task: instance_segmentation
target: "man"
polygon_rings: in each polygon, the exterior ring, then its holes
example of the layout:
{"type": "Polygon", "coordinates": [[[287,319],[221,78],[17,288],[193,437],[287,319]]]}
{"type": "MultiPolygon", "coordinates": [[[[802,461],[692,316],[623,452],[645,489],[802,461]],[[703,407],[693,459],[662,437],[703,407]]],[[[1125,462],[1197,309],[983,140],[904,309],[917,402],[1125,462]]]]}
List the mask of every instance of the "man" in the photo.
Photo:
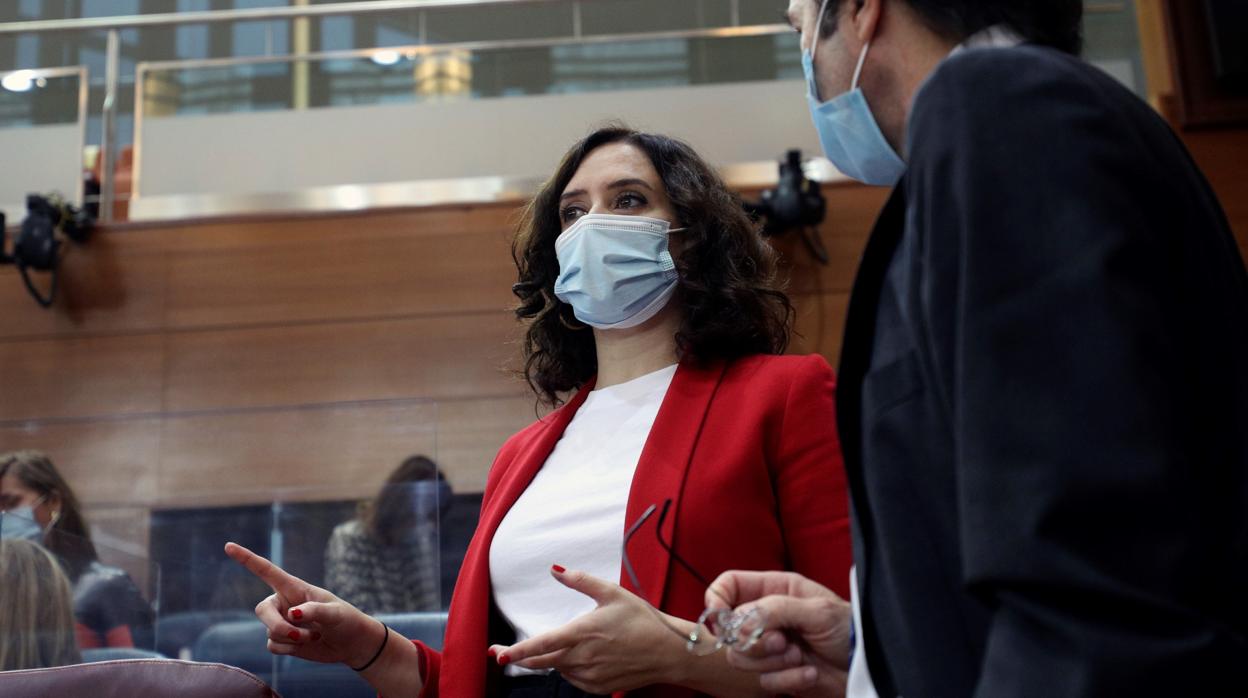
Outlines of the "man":
{"type": "Polygon", "coordinates": [[[853,501],[856,569],[853,631],[849,606],[822,587],[792,574],[729,572],[716,581],[707,603],[764,608],[774,631],[750,650],[729,653],[735,665],[761,672],[765,690],[808,695],[838,695],[848,683],[850,695],[1006,698],[1021,696],[1248,696],[1248,277],[1215,197],[1178,140],[1158,116],[1111,78],[1078,60],[1080,0],[792,0],[788,16],[800,33],[812,90],[811,109],[826,152],[842,171],[870,184],[897,185],[864,252],[849,311],[839,376],[838,418],[853,501]]]}

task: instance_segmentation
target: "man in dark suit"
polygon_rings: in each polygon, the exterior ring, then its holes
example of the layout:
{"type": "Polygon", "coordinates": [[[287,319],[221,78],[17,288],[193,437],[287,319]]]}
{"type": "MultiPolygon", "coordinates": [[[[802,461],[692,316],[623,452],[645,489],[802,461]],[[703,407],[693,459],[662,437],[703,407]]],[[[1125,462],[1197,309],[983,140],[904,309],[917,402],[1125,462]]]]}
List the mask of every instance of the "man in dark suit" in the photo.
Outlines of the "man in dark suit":
{"type": "Polygon", "coordinates": [[[727,573],[713,586],[734,604],[761,605],[782,633],[772,633],[748,652],[731,652],[734,663],[758,671],[766,690],[816,695],[841,693],[848,677],[850,695],[1005,698],[1020,696],[1248,696],[1248,277],[1216,198],[1178,139],[1152,110],[1107,75],[1076,59],[1082,2],[1069,0],[792,0],[790,18],[803,37],[814,118],[826,152],[842,171],[869,183],[896,186],[864,253],[849,310],[839,376],[838,419],[852,495],[858,622],[851,625],[849,605],[808,580],[779,573],[727,573]]]}

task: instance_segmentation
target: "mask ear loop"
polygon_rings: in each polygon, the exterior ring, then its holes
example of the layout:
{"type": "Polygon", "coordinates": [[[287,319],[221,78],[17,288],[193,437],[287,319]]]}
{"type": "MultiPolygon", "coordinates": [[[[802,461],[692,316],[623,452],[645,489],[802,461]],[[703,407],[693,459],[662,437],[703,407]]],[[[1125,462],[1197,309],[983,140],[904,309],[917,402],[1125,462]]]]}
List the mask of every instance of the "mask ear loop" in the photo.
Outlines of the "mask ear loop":
{"type": "Polygon", "coordinates": [[[870,41],[865,43],[855,70],[850,90],[852,91],[858,88],[861,75],[871,43],[870,41]]]}
{"type": "Polygon", "coordinates": [[[828,0],[822,0],[818,12],[814,33],[811,39],[811,45],[810,49],[811,57],[811,63],[813,68],[816,51],[820,37],[823,20],[825,16],[828,0]]]}

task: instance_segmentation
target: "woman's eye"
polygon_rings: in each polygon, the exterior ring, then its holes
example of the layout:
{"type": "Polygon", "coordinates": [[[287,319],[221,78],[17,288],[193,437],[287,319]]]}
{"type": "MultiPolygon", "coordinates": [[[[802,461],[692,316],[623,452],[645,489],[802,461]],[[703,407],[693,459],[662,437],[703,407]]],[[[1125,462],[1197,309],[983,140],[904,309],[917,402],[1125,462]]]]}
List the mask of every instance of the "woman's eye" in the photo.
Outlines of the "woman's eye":
{"type": "Polygon", "coordinates": [[[633,208],[645,205],[645,199],[639,195],[632,193],[623,193],[616,199],[616,208],[633,208]]]}
{"type": "Polygon", "coordinates": [[[562,222],[566,223],[574,220],[585,213],[582,209],[575,207],[569,207],[564,209],[560,213],[560,218],[562,222]]]}

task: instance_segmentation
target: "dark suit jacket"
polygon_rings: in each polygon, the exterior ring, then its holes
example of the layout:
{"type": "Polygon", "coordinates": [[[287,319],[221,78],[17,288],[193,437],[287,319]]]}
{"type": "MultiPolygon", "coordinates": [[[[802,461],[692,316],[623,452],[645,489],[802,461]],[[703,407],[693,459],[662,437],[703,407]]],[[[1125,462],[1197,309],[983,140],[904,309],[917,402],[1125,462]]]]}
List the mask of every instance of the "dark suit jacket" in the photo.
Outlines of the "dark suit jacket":
{"type": "Polygon", "coordinates": [[[869,241],[851,300],[841,366],[838,411],[852,497],[856,564],[864,600],[865,647],[880,695],[912,697],[1248,696],[1248,279],[1219,204],[1178,139],[1153,111],[1101,71],[1050,49],[1025,47],[966,51],[945,61],[916,97],[909,128],[909,167],[869,241]]]}
{"type": "MultiPolygon", "coordinates": [[[[835,378],[826,361],[818,356],[753,356],[702,367],[683,363],[673,377],[637,464],[627,504],[626,527],[636,521],[650,505],[674,500],[663,530],[677,552],[703,577],[712,578],[729,569],[791,569],[844,593],[849,581],[850,547],[847,495],[842,461],[834,427],[835,378]]],[[[421,644],[422,663],[427,679],[422,696],[478,697],[499,695],[501,671],[485,654],[490,643],[511,643],[510,631],[493,609],[489,564],[490,546],[499,524],[545,462],[592,387],[592,382],[560,409],[510,438],[500,451],[488,476],[479,525],[467,552],[450,607],[444,648],[440,654],[421,644]]],[[[704,608],[705,584],[673,562],[659,542],[651,522],[630,541],[629,555],[643,589],[634,589],[621,569],[620,583],[670,614],[695,621],[704,608]]],[[[655,685],[634,695],[671,697],[693,695],[684,689],[655,685]]]]}

